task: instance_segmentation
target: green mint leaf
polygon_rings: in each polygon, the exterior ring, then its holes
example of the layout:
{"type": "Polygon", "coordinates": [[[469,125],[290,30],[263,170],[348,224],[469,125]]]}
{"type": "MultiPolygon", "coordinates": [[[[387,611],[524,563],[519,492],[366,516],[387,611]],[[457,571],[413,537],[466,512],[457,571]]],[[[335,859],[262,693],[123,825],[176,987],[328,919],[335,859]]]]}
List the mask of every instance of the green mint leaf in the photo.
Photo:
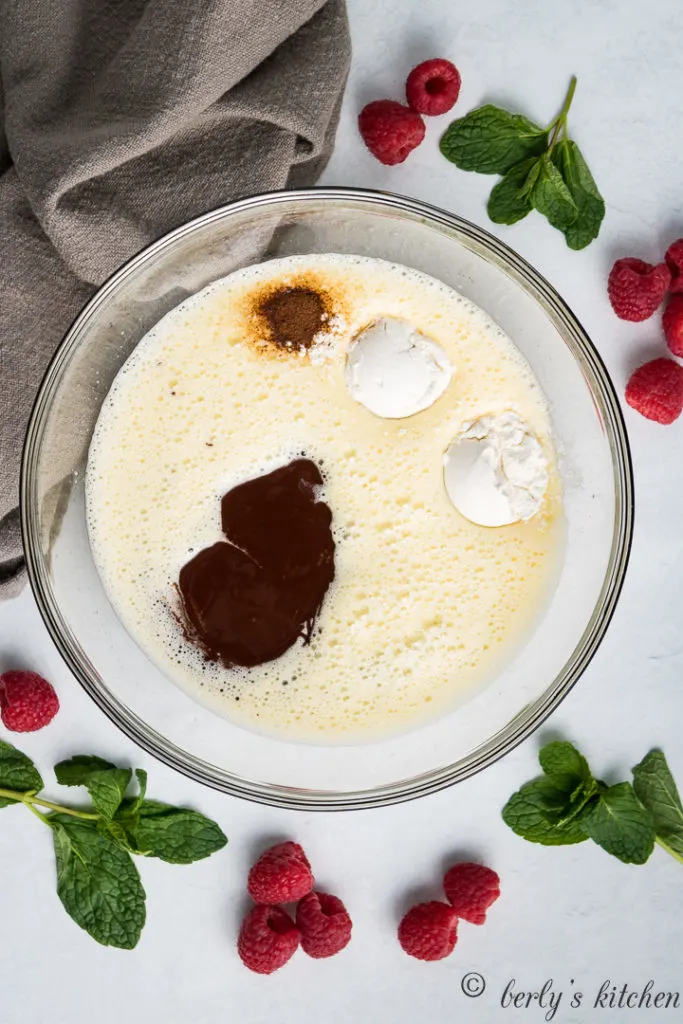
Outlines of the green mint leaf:
{"type": "Polygon", "coordinates": [[[530,194],[532,206],[547,218],[550,224],[563,232],[578,218],[578,209],[559,171],[546,153],[539,161],[539,173],[530,194]]]}
{"type": "Polygon", "coordinates": [[[148,799],[141,801],[137,798],[125,798],[119,810],[116,815],[116,820],[119,820],[128,822],[134,820],[138,822],[143,815],[146,818],[154,817],[166,814],[170,811],[183,810],[185,808],[179,808],[164,802],[148,799]]]}
{"type": "Polygon", "coordinates": [[[570,248],[577,250],[583,249],[598,236],[601,224],[605,214],[605,204],[589,169],[576,143],[566,139],[557,143],[552,152],[552,160],[559,171],[578,209],[578,217],[565,231],[565,237],[570,248]]]}
{"type": "Polygon", "coordinates": [[[139,822],[141,808],[146,817],[150,817],[168,812],[174,806],[162,802],[146,799],[142,799],[139,796],[135,797],[126,797],[122,802],[115,816],[115,820],[123,822],[128,827],[139,822]]]}
{"type": "Polygon", "coordinates": [[[111,769],[93,772],[87,777],[86,785],[96,811],[106,820],[111,820],[121,804],[132,775],[132,769],[111,769]]]}
{"type": "Polygon", "coordinates": [[[531,204],[531,193],[540,173],[540,158],[534,158],[532,165],[520,191],[520,198],[526,200],[531,204]]]}
{"type": "Polygon", "coordinates": [[[147,785],[147,772],[142,769],[136,769],[135,773],[139,788],[139,792],[134,802],[133,808],[136,812],[144,801],[147,785]]]}
{"type": "MultiPolygon", "coordinates": [[[[113,820],[106,823],[107,829],[117,842],[126,849],[139,853],[133,831],[139,823],[140,817],[139,810],[145,799],[147,780],[147,773],[142,769],[136,769],[135,773],[139,787],[139,794],[133,798],[124,798],[117,809],[113,820]]],[[[169,805],[163,804],[158,805],[165,811],[169,805]]],[[[148,804],[156,804],[152,801],[147,801],[148,804]]]]}
{"type": "MultiPolygon", "coordinates": [[[[58,783],[68,786],[85,786],[90,794],[95,810],[107,820],[111,819],[121,804],[132,775],[132,769],[122,769],[94,755],[79,755],[54,766],[58,783]]],[[[146,773],[143,773],[145,780],[146,786],[146,773]]]]}
{"type": "MultiPolygon", "coordinates": [[[[29,792],[35,793],[41,791],[44,786],[43,780],[31,759],[9,743],[0,740],[0,788],[24,793],[29,792]]],[[[0,808],[17,803],[14,799],[6,797],[0,797],[0,808]]]]}
{"type": "Polygon", "coordinates": [[[539,161],[532,157],[519,163],[510,169],[505,176],[492,190],[487,206],[487,211],[490,218],[494,223],[510,225],[515,223],[524,218],[532,209],[531,203],[528,197],[524,192],[529,174],[539,161]]]}
{"type": "Polygon", "coordinates": [[[145,920],[145,894],[136,868],[129,854],[123,850],[112,840],[102,835],[93,824],[58,813],[50,815],[57,867],[57,889],[60,900],[74,921],[100,943],[126,949],[133,949],[138,942],[145,920]]]}
{"type": "Polygon", "coordinates": [[[135,841],[132,835],[125,826],[125,825],[116,820],[106,821],[100,818],[97,823],[98,831],[103,835],[113,840],[120,847],[129,852],[138,853],[135,841]]]}
{"type": "Polygon", "coordinates": [[[122,801],[114,817],[114,820],[123,822],[127,827],[132,822],[136,822],[139,820],[138,807],[140,802],[138,797],[125,797],[122,801]]]}
{"type": "Polygon", "coordinates": [[[545,745],[539,752],[539,761],[543,770],[554,786],[562,791],[570,794],[576,792],[577,788],[589,786],[594,780],[587,762],[577,749],[570,742],[562,741],[555,741],[545,745]]]}
{"type": "Polygon", "coordinates": [[[115,765],[94,755],[78,755],[55,765],[54,771],[59,784],[67,786],[86,786],[88,777],[94,772],[116,769],[115,765]]]}
{"type": "Polygon", "coordinates": [[[601,791],[607,788],[596,780],[592,780],[588,783],[577,786],[575,791],[570,795],[569,803],[556,822],[557,825],[565,825],[575,819],[580,819],[596,801],[597,797],[601,791]]]}
{"type": "Polygon", "coordinates": [[[634,790],[639,800],[649,812],[653,820],[657,839],[676,859],[683,860],[683,807],[677,787],[662,751],[656,749],[649,752],[643,760],[633,768],[634,790]]]}
{"type": "Polygon", "coordinates": [[[159,801],[149,799],[145,799],[140,806],[139,810],[141,815],[147,818],[159,816],[178,809],[172,805],[159,801]]]}
{"type": "Polygon", "coordinates": [[[463,170],[504,175],[521,161],[544,153],[548,145],[548,132],[521,115],[512,113],[492,105],[486,105],[453,122],[445,132],[440,142],[440,150],[445,157],[463,170]]]}
{"type": "Polygon", "coordinates": [[[630,783],[625,782],[606,789],[586,814],[582,816],[581,822],[587,833],[595,842],[608,852],[626,863],[642,864],[647,861],[653,850],[655,838],[655,831],[652,819],[649,813],[640,803],[630,783]]]}
{"type": "Polygon", "coordinates": [[[567,794],[558,789],[544,776],[526,784],[514,794],[503,809],[502,816],[506,824],[517,834],[528,841],[548,845],[567,845],[582,842],[588,838],[581,821],[578,817],[566,817],[571,810],[571,801],[567,794]]]}
{"type": "Polygon", "coordinates": [[[227,838],[217,824],[203,815],[192,810],[170,806],[154,801],[144,801],[139,808],[139,820],[137,824],[129,826],[136,845],[137,852],[172,863],[185,864],[207,857],[225,846],[227,838]]]}

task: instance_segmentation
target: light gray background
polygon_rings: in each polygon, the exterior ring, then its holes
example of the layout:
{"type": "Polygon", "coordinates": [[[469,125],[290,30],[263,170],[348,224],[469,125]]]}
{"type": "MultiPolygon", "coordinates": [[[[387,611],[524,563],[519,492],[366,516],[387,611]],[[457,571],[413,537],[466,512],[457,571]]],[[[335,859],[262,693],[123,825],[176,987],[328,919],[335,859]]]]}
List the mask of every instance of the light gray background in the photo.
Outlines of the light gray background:
{"type": "MultiPolygon", "coordinates": [[[[38,821],[18,808],[2,811],[0,830],[0,1021],[4,1024],[127,1024],[230,1021],[239,1024],[387,1022],[542,1021],[545,1010],[500,1008],[500,994],[511,977],[524,990],[536,990],[549,978],[565,994],[554,1019],[563,1022],[680,1019],[681,1010],[591,1009],[592,997],[605,979],[639,989],[652,977],[658,989],[683,991],[683,868],[657,849],[646,867],[626,867],[588,843],[575,848],[543,849],[518,840],[500,821],[499,810],[512,791],[534,774],[538,742],[554,733],[577,740],[606,780],[620,780],[652,745],[661,745],[683,784],[683,630],[681,626],[683,559],[683,421],[663,429],[627,412],[636,470],[637,522],[634,551],[625,591],[608,636],[583,680],[539,735],[480,776],[435,797],[399,807],[350,815],[314,815],[266,809],[203,790],[142,754],[99,713],[71,677],[53,648],[29,594],[0,607],[0,668],[26,664],[55,681],[63,705],[60,717],[48,730],[20,741],[49,777],[53,762],[76,751],[88,751],[149,769],[151,795],[196,806],[217,819],[232,839],[226,851],[190,868],[142,862],[150,918],[136,951],[101,948],[69,920],[56,899],[50,837],[38,821]],[[300,953],[283,971],[265,980],[244,970],[235,954],[235,937],[244,903],[244,879],[253,852],[266,838],[294,836],[307,848],[321,884],[345,898],[355,921],[354,940],[346,952],[331,961],[313,962],[300,953]],[[410,896],[436,897],[442,864],[461,852],[483,858],[500,872],[504,894],[483,929],[462,924],[459,943],[450,959],[426,966],[404,956],[395,939],[396,918],[410,896]],[[487,991],[476,1000],[461,994],[461,977],[474,969],[487,978],[487,991]],[[569,1009],[571,990],[584,991],[586,1009],[569,1009]]],[[[356,133],[355,118],[363,102],[384,96],[400,99],[405,74],[416,61],[440,54],[455,60],[464,78],[458,115],[489,99],[544,122],[556,114],[572,72],[580,79],[569,123],[605,195],[609,209],[600,240],[583,253],[569,252],[561,236],[537,216],[499,233],[550,279],[580,316],[622,392],[630,367],[664,347],[657,318],[641,326],[618,322],[609,308],[604,285],[611,261],[622,254],[658,260],[668,242],[683,235],[683,195],[681,178],[683,13],[679,0],[571,0],[563,5],[542,0],[481,0],[474,4],[424,0],[349,0],[355,53],[337,146],[324,182],[384,188],[429,200],[491,229],[483,207],[492,179],[460,172],[439,155],[436,142],[448,118],[429,120],[426,140],[401,168],[384,168],[366,153],[356,133]]]]}

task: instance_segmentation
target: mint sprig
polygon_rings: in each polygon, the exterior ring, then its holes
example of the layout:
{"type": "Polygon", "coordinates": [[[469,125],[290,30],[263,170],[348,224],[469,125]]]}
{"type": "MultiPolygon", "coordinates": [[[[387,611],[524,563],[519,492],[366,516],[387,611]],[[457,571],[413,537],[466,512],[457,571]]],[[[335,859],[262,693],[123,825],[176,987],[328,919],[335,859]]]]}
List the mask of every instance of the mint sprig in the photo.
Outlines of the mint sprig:
{"type": "Polygon", "coordinates": [[[138,792],[136,796],[125,796],[134,772],[92,755],[80,755],[58,764],[54,769],[58,782],[67,786],[84,786],[91,796],[92,809],[74,808],[55,803],[37,795],[43,790],[43,781],[34,764],[27,756],[8,743],[0,741],[0,808],[21,803],[52,829],[57,869],[57,893],[72,919],[102,944],[131,950],[137,943],[145,922],[145,893],[131,854],[157,857],[170,863],[185,864],[207,857],[226,845],[227,839],[217,824],[196,811],[146,799],[147,772],[135,769],[138,792]]]}
{"type": "Polygon", "coordinates": [[[567,137],[567,119],[577,82],[573,76],[561,111],[547,127],[538,126],[525,117],[488,104],[453,122],[445,132],[440,143],[441,152],[450,161],[463,170],[504,175],[491,192],[487,208],[491,221],[502,224],[514,224],[534,209],[544,215],[552,225],[564,233],[568,247],[580,250],[597,237],[605,212],[605,205],[592,175],[576,143],[567,137]]]}
{"type": "Polygon", "coordinates": [[[590,838],[605,850],[625,863],[642,864],[648,860],[656,842],[683,864],[683,806],[663,752],[653,749],[633,771],[634,781],[608,786],[593,776],[586,760],[570,742],[556,741],[543,747],[538,756],[544,775],[527,783],[511,797],[502,812],[503,819],[521,838],[545,845],[563,845],[581,842],[590,838]]]}

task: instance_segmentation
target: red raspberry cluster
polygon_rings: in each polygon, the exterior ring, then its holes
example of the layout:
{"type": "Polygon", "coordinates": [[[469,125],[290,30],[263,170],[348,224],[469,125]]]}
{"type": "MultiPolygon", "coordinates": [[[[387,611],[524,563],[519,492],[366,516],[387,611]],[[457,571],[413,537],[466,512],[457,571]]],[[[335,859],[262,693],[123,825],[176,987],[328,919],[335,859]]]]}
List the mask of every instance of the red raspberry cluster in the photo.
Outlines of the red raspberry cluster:
{"type": "Polygon", "coordinates": [[[398,930],[399,942],[406,953],[420,960],[430,961],[442,959],[451,953],[457,941],[458,920],[463,919],[474,924],[484,924],[487,910],[500,895],[500,881],[498,875],[486,866],[470,862],[461,862],[451,867],[444,876],[443,885],[448,902],[434,901],[418,904],[410,909],[401,920],[398,930]]]}
{"type": "Polygon", "coordinates": [[[461,77],[456,67],[448,60],[438,58],[422,62],[411,71],[406,82],[407,106],[392,100],[384,99],[371,102],[364,107],[358,118],[359,131],[368,149],[384,165],[393,165],[403,162],[412,150],[422,142],[425,134],[425,125],[421,115],[436,116],[446,113],[455,103],[460,92],[461,77]]]}
{"type": "MultiPolygon", "coordinates": [[[[653,265],[639,259],[630,257],[617,260],[611,270],[608,281],[608,295],[614,311],[621,319],[638,322],[646,320],[658,310],[668,293],[670,297],[663,313],[662,324],[666,342],[673,356],[683,358],[683,238],[669,245],[663,262],[653,265]]],[[[669,424],[678,418],[683,410],[683,367],[670,358],[660,357],[644,364],[631,375],[627,385],[625,397],[628,404],[647,418],[663,424],[669,424]]]]}
{"type": "Polygon", "coordinates": [[[238,953],[246,967],[258,974],[271,974],[285,964],[300,946],[312,958],[326,958],[339,952],[350,942],[352,922],[341,900],[330,894],[313,891],[314,879],[309,862],[301,846],[290,841],[278,844],[265,851],[252,867],[248,879],[248,890],[256,905],[245,917],[238,937],[238,953]],[[283,903],[296,903],[295,920],[281,907],[283,903]]]}

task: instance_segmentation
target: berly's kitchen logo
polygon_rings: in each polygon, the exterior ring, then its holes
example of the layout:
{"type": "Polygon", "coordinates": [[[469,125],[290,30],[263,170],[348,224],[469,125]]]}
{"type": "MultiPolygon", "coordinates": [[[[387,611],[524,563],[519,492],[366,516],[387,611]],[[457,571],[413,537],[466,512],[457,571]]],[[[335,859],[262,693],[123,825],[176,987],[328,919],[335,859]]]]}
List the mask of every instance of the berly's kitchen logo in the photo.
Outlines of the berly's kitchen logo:
{"type": "MultiPolygon", "coordinates": [[[[626,1010],[630,1009],[651,1010],[673,1010],[681,1007],[680,993],[659,988],[654,979],[650,979],[639,988],[626,983],[616,982],[608,978],[592,989],[581,990],[574,979],[570,979],[570,988],[564,989],[557,986],[552,978],[547,980],[540,987],[528,989],[522,986],[514,977],[506,983],[498,999],[499,1006],[504,1009],[510,1008],[542,1011],[544,1021],[554,1021],[561,1007],[574,1009],[595,1010],[597,1015],[600,1010],[626,1010]]],[[[477,998],[483,995],[487,988],[486,978],[476,972],[470,972],[463,977],[461,984],[463,994],[470,998],[477,998]]],[[[561,1014],[556,1020],[561,1021],[561,1014]]]]}

